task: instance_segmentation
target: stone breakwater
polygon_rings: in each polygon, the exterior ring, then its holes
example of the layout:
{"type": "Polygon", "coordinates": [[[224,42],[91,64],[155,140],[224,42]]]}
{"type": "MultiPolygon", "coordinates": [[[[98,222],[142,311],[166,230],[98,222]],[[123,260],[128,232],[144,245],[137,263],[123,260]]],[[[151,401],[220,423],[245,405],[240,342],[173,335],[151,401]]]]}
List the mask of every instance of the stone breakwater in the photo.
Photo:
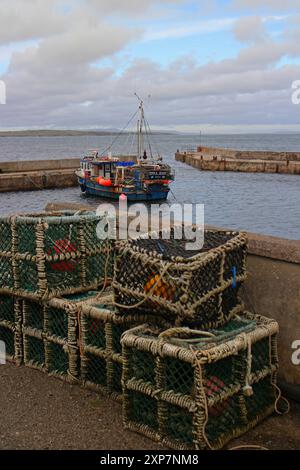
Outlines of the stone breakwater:
{"type": "Polygon", "coordinates": [[[22,161],[20,162],[6,162],[0,163],[0,192],[20,191],[71,187],[77,185],[77,179],[75,175],[75,171],[80,165],[80,158],[68,158],[61,160],[22,161]]]}
{"type": "Polygon", "coordinates": [[[272,173],[293,174],[300,175],[300,152],[273,152],[251,151],[241,151],[229,149],[206,147],[199,147],[195,150],[191,151],[177,151],[175,155],[175,159],[203,171],[227,171],[255,173],[259,172],[266,173],[272,173]]]}
{"type": "MultiPolygon", "coordinates": [[[[6,162],[0,162],[0,192],[6,192],[63,188],[73,187],[78,185],[77,179],[75,172],[80,166],[80,157],[74,157],[72,158],[41,160],[6,162]]],[[[125,161],[134,159],[134,156],[118,156],[119,159],[125,161]]]]}

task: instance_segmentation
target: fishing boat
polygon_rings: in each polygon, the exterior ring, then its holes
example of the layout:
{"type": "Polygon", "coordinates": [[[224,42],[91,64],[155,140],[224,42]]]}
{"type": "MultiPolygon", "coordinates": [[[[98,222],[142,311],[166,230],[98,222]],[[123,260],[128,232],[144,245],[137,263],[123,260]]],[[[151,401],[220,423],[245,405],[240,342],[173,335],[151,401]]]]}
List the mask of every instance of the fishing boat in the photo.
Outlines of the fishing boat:
{"type": "Polygon", "coordinates": [[[80,163],[80,168],[76,173],[79,184],[82,192],[86,195],[98,196],[102,198],[117,199],[122,195],[125,195],[129,201],[151,201],[166,200],[170,191],[170,184],[174,179],[174,172],[170,166],[164,163],[162,157],[158,154],[154,157],[150,138],[151,136],[151,129],[145,117],[143,102],[139,97],[139,107],[125,128],[116,137],[111,145],[100,154],[98,150],[90,150],[88,154],[84,156],[80,163]],[[111,150],[113,145],[120,136],[124,136],[126,128],[138,113],[139,114],[136,133],[137,143],[137,150],[135,155],[126,155],[112,156],[111,150]]]}

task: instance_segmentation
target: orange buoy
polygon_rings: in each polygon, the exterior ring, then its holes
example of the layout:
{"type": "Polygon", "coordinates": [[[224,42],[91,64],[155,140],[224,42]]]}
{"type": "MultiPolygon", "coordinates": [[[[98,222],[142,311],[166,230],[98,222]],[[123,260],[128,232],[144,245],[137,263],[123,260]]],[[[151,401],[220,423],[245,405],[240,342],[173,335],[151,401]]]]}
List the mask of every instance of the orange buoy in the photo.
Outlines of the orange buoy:
{"type": "Polygon", "coordinates": [[[159,277],[161,276],[157,274],[147,282],[144,288],[145,292],[148,293],[151,291],[151,295],[157,296],[167,300],[173,300],[174,298],[175,291],[173,287],[165,282],[159,277]],[[154,287],[155,283],[157,285],[154,287]]]}
{"type": "Polygon", "coordinates": [[[106,179],[102,177],[98,177],[97,179],[97,183],[100,185],[105,186],[112,186],[112,181],[110,179],[106,179]]]}

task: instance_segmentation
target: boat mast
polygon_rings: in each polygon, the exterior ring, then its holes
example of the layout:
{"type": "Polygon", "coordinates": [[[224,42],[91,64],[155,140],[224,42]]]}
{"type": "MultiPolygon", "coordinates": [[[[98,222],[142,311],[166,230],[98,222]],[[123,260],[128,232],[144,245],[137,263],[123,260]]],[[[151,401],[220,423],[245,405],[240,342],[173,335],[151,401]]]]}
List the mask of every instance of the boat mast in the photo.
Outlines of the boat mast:
{"type": "Polygon", "coordinates": [[[143,101],[135,92],[135,95],[138,99],[140,103],[139,105],[140,115],[140,119],[138,120],[137,127],[137,131],[138,151],[138,161],[139,163],[142,159],[143,149],[143,134],[144,114],[143,101]]]}

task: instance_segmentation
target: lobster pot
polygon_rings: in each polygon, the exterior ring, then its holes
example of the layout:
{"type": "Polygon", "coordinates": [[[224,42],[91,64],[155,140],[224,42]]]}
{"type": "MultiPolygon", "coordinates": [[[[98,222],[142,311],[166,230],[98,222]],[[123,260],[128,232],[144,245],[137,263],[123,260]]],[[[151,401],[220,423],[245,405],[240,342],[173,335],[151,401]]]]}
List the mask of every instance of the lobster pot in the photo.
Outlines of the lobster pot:
{"type": "Polygon", "coordinates": [[[81,366],[80,377],[84,386],[108,395],[112,398],[120,401],[122,397],[122,387],[121,383],[123,362],[121,340],[121,338],[125,331],[144,322],[155,322],[157,318],[149,315],[130,315],[123,317],[117,315],[114,307],[112,306],[113,296],[99,296],[81,305],[79,311],[80,316],[79,329],[79,341],[81,360],[81,366]]]}
{"type": "Polygon", "coordinates": [[[145,325],[128,331],[122,338],[123,350],[124,422],[126,428],[144,435],[173,449],[184,450],[220,449],[230,440],[244,433],[273,412],[276,399],[276,375],[278,367],[277,348],[278,323],[246,312],[243,317],[231,321],[224,328],[205,332],[181,328],[176,328],[163,332],[145,325]]]}
{"type": "Polygon", "coordinates": [[[22,362],[23,355],[22,346],[22,305],[19,299],[10,295],[0,295],[0,332],[1,352],[5,353],[5,359],[20,365],[22,362]]]}
{"type": "Polygon", "coordinates": [[[31,299],[45,299],[57,296],[69,295],[95,289],[106,279],[112,276],[113,259],[111,242],[99,239],[96,231],[98,223],[105,221],[93,213],[58,212],[29,215],[21,215],[0,219],[0,293],[10,293],[31,299]]]}
{"type": "Polygon", "coordinates": [[[69,382],[77,382],[79,374],[79,353],[77,341],[78,339],[78,306],[81,302],[94,295],[90,293],[75,295],[60,299],[54,298],[48,302],[25,300],[23,302],[23,331],[24,365],[37,369],[69,382]]]}
{"type": "Polygon", "coordinates": [[[136,312],[147,312],[165,317],[179,325],[184,324],[193,324],[201,328],[211,328],[222,326],[236,313],[243,310],[238,295],[239,287],[246,277],[246,263],[247,241],[245,235],[232,232],[206,230],[204,234],[204,244],[202,249],[194,251],[185,250],[187,241],[175,239],[177,233],[173,230],[168,233],[169,239],[153,239],[140,238],[135,240],[123,241],[118,242],[114,279],[113,284],[115,299],[120,314],[128,314],[134,307],[136,312]]]}

